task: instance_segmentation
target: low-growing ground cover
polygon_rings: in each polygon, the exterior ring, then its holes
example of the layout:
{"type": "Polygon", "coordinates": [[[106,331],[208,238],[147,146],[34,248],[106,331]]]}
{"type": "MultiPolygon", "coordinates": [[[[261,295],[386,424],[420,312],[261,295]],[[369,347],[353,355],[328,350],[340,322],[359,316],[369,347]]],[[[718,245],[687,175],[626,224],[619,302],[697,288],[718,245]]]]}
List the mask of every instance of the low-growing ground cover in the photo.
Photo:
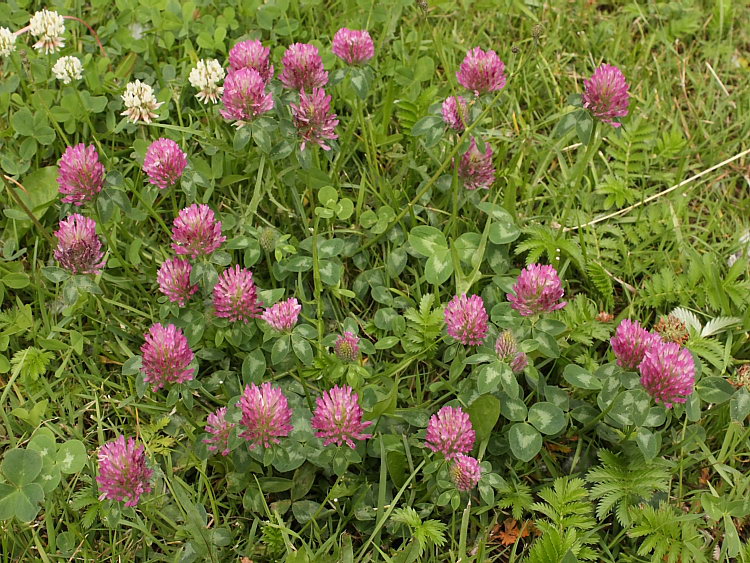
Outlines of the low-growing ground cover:
{"type": "Polygon", "coordinates": [[[0,272],[0,553],[5,561],[609,561],[744,561],[750,558],[747,462],[750,434],[748,228],[750,71],[747,9],[729,0],[672,2],[584,1],[395,2],[292,0],[206,2],[68,1],[44,5],[16,0],[0,5],[0,159],[3,215],[0,272]]]}

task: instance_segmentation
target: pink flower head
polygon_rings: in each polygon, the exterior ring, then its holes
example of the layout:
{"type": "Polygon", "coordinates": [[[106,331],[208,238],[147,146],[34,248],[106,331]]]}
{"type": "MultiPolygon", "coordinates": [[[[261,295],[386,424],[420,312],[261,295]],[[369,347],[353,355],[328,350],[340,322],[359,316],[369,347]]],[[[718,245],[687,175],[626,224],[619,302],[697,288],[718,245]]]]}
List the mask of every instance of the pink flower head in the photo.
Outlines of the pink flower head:
{"type": "Polygon", "coordinates": [[[469,51],[460,66],[460,70],[456,74],[459,83],[478,96],[489,92],[502,90],[506,83],[506,77],[504,73],[505,65],[493,49],[486,52],[479,47],[475,47],[469,51]]]}
{"type": "Polygon", "coordinates": [[[556,270],[551,265],[530,264],[522,271],[512,288],[513,294],[506,294],[512,308],[516,310],[523,316],[530,316],[542,313],[549,313],[567,306],[567,302],[559,302],[564,295],[564,291],[556,270]]]}
{"type": "Polygon", "coordinates": [[[217,250],[226,239],[221,233],[221,222],[217,222],[213,211],[205,204],[194,204],[181,210],[175,220],[172,235],[172,248],[179,255],[189,255],[193,258],[210,254],[217,250]]]}
{"type": "Polygon", "coordinates": [[[330,104],[331,96],[326,94],[324,90],[319,88],[313,88],[311,95],[301,90],[299,105],[290,104],[293,121],[299,135],[302,139],[301,150],[305,149],[306,143],[313,142],[319,145],[323,150],[330,150],[329,146],[325,144],[324,139],[338,139],[335,129],[339,122],[336,115],[331,112],[330,104]]]}
{"type": "Polygon", "coordinates": [[[464,295],[455,296],[445,308],[444,315],[448,334],[465,345],[473,346],[480,345],[486,337],[488,332],[488,316],[482,298],[477,295],[468,296],[464,295]]]}
{"type": "Polygon", "coordinates": [[[270,63],[270,49],[263,46],[261,42],[257,40],[248,40],[237,43],[229,52],[229,59],[230,73],[244,68],[256,70],[266,84],[273,76],[274,72],[274,68],[270,63]]]}
{"type": "Polygon", "coordinates": [[[187,155],[182,151],[177,143],[169,139],[161,138],[152,143],[147,150],[143,166],[144,171],[147,175],[151,184],[158,186],[160,189],[164,189],[177,183],[183,172],[187,164],[187,155]]]}
{"type": "Polygon", "coordinates": [[[220,451],[222,456],[227,456],[231,451],[229,444],[232,431],[237,425],[226,420],[227,408],[223,407],[216,410],[215,412],[208,415],[205,431],[212,436],[201,440],[208,445],[208,451],[215,452],[220,451]]]}
{"type": "Polygon", "coordinates": [[[461,96],[450,96],[442,103],[442,114],[444,122],[451,128],[459,132],[464,131],[469,117],[468,105],[465,99],[461,96]]]}
{"type": "Polygon", "coordinates": [[[82,143],[67,147],[59,163],[59,171],[57,180],[60,193],[64,195],[62,199],[63,203],[71,203],[80,206],[89,201],[102,190],[105,172],[105,168],[99,161],[99,156],[96,148],[92,145],[87,146],[82,143]]]}
{"type": "Polygon", "coordinates": [[[451,459],[459,454],[466,454],[472,450],[475,440],[475,432],[468,414],[458,407],[445,406],[430,418],[427,429],[426,438],[426,447],[435,452],[442,452],[447,459],[451,459]]]}
{"type": "Polygon", "coordinates": [[[278,437],[286,437],[292,430],[291,419],[292,411],[289,407],[287,399],[279,387],[273,387],[269,381],[259,387],[254,384],[247,385],[238,404],[243,414],[239,426],[245,429],[238,435],[251,443],[248,446],[252,449],[259,445],[268,449],[273,444],[281,443],[278,437]]]}
{"type": "Polygon", "coordinates": [[[337,32],[334,37],[332,45],[332,50],[335,55],[350,65],[359,65],[370,60],[374,55],[374,46],[373,41],[369,33],[365,30],[351,30],[347,28],[341,28],[337,32]]]}
{"type": "Polygon", "coordinates": [[[236,265],[223,271],[218,280],[213,290],[213,300],[216,316],[229,319],[230,322],[241,322],[246,323],[251,319],[260,316],[260,306],[258,302],[257,289],[253,280],[253,273],[249,270],[236,265]]]}
{"type": "Polygon", "coordinates": [[[182,330],[170,323],[166,327],[156,322],[144,336],[146,342],[141,346],[142,360],[142,368],[145,374],[144,380],[152,385],[153,391],[157,391],[168,383],[183,383],[194,378],[195,369],[189,367],[194,355],[182,330]]]}
{"type": "Polygon", "coordinates": [[[100,491],[99,500],[108,499],[118,501],[126,501],[125,506],[132,507],[136,506],[140,500],[141,495],[152,491],[151,482],[153,471],[147,467],[144,446],[138,445],[135,439],[131,437],[126,441],[125,436],[121,435],[114,440],[101,445],[98,455],[99,467],[99,474],[96,478],[100,491]]]}
{"type": "Polygon", "coordinates": [[[636,320],[635,322],[625,319],[619,325],[614,336],[610,341],[614,353],[617,358],[617,364],[626,369],[636,369],[640,364],[643,359],[646,352],[655,342],[661,340],[659,336],[646,331],[636,320]]]}
{"type": "Polygon", "coordinates": [[[324,69],[323,62],[316,47],[310,44],[294,43],[286,51],[282,59],[283,71],[278,78],[286,88],[298,91],[324,87],[328,81],[328,74],[324,69]]]}
{"type": "Polygon", "coordinates": [[[461,454],[459,454],[454,457],[450,467],[450,472],[451,478],[458,490],[463,492],[471,490],[477,486],[481,478],[482,471],[478,460],[472,457],[461,454]]]}
{"type": "Polygon", "coordinates": [[[190,279],[192,271],[192,267],[189,261],[178,257],[174,257],[164,262],[157,273],[157,281],[161,292],[168,297],[171,302],[177,303],[180,307],[184,307],[190,297],[198,291],[198,285],[190,283],[190,279]]]}
{"type": "Polygon", "coordinates": [[[97,273],[103,269],[105,264],[101,241],[96,233],[96,222],[92,219],[88,218],[76,213],[60,221],[58,230],[53,234],[59,241],[53,255],[63,268],[74,274],[86,274],[97,273]]]}
{"type": "Polygon", "coordinates": [[[485,143],[485,151],[483,154],[478,148],[475,138],[472,137],[469,148],[460,159],[458,171],[459,178],[463,181],[465,188],[469,190],[482,189],[487,189],[494,183],[495,177],[495,169],[492,162],[493,152],[489,144],[485,143]]]}
{"type": "Polygon", "coordinates": [[[352,450],[356,447],[353,440],[363,440],[372,436],[362,432],[373,423],[362,420],[363,412],[358,402],[359,398],[352,388],[346,385],[342,387],[334,386],[317,399],[317,406],[311,422],[312,427],[317,430],[315,436],[324,439],[323,446],[333,443],[339,446],[346,442],[352,450]]]}
{"type": "Polygon", "coordinates": [[[273,109],[274,103],[272,94],[265,91],[266,83],[256,69],[242,68],[229,73],[224,83],[222,99],[225,108],[220,110],[221,115],[229,121],[234,121],[234,124],[238,129],[251,122],[261,115],[273,109]]]}
{"type": "Polygon", "coordinates": [[[528,358],[526,354],[518,350],[517,341],[510,330],[505,330],[500,335],[496,341],[495,348],[497,354],[500,360],[509,364],[514,373],[519,373],[525,369],[528,365],[528,358]]]}
{"type": "Polygon", "coordinates": [[[621,127],[620,123],[614,121],[615,118],[628,116],[629,95],[628,85],[623,74],[617,66],[603,64],[598,67],[590,78],[584,82],[583,107],[589,110],[593,116],[615,127],[621,127]]]}
{"type": "Polygon", "coordinates": [[[359,357],[359,337],[352,333],[347,331],[338,337],[334,345],[334,350],[337,357],[343,361],[348,362],[355,362],[359,357]]]}
{"type": "Polygon", "coordinates": [[[291,332],[297,321],[302,308],[296,298],[291,298],[286,301],[280,302],[265,310],[261,317],[265,321],[278,332],[291,332]]]}
{"type": "Polygon", "coordinates": [[[689,350],[675,343],[658,340],[647,350],[639,367],[641,375],[641,384],[657,403],[663,403],[666,408],[671,408],[674,403],[685,403],[688,396],[693,393],[695,378],[695,365],[693,357],[689,350]]]}

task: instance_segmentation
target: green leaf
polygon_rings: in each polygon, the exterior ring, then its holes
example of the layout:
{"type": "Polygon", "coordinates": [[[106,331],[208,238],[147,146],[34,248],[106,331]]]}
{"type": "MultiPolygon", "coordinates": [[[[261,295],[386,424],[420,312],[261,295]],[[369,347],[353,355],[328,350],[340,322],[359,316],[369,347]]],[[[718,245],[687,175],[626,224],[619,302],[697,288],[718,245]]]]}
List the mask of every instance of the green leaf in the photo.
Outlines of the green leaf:
{"type": "Polygon", "coordinates": [[[411,230],[409,237],[409,241],[414,250],[423,256],[427,257],[431,257],[437,252],[448,252],[448,245],[445,236],[441,231],[433,227],[427,226],[417,226],[411,230]]]}
{"type": "Polygon", "coordinates": [[[39,503],[43,502],[44,496],[44,492],[41,486],[36,483],[31,483],[19,488],[14,488],[0,483],[0,520],[4,519],[8,519],[14,516],[20,521],[27,522],[33,521],[40,509],[39,503]]]}
{"type": "Polygon", "coordinates": [[[574,387],[590,390],[597,390],[601,389],[602,385],[600,380],[592,374],[580,366],[573,364],[568,364],[563,371],[563,378],[574,387]]]}
{"type": "Polygon", "coordinates": [[[730,400],[730,415],[733,420],[740,423],[744,421],[750,413],[750,394],[743,386],[734,394],[730,400]]]}
{"type": "Polygon", "coordinates": [[[467,411],[469,415],[474,429],[476,433],[476,437],[479,442],[489,438],[496,423],[499,418],[501,409],[500,401],[493,395],[486,394],[479,397],[468,407],[467,411]]]}
{"type": "Polygon", "coordinates": [[[69,474],[76,473],[82,469],[88,458],[86,448],[82,442],[76,439],[67,441],[59,447],[56,458],[58,467],[62,473],[69,474]]]}
{"type": "Polygon", "coordinates": [[[649,461],[653,459],[658,455],[662,441],[660,432],[653,432],[646,428],[640,427],[636,436],[636,442],[646,461],[649,461]]]}
{"type": "Polygon", "coordinates": [[[490,226],[489,235],[490,241],[495,244],[507,244],[517,239],[520,235],[520,231],[513,222],[512,217],[506,212],[507,218],[504,220],[494,220],[490,226]]]}
{"type": "Polygon", "coordinates": [[[495,361],[486,365],[480,369],[477,379],[477,391],[481,394],[496,392],[502,387],[504,388],[509,387],[515,382],[515,378],[509,365],[503,362],[495,361]]]}
{"type": "Polygon", "coordinates": [[[522,400],[505,395],[501,396],[501,412],[503,416],[509,420],[516,422],[521,422],[525,421],[528,413],[527,405],[522,400]]]}
{"type": "Polygon", "coordinates": [[[297,357],[303,364],[308,365],[312,364],[313,358],[313,352],[311,346],[307,340],[295,333],[291,335],[291,344],[295,354],[297,357]]]}
{"type": "Polygon", "coordinates": [[[0,466],[0,469],[7,479],[19,487],[29,484],[38,476],[42,468],[42,457],[40,453],[33,450],[15,448],[7,451],[0,466]]]}
{"type": "Polygon", "coordinates": [[[550,435],[560,433],[565,427],[567,422],[563,411],[557,406],[549,402],[538,402],[531,406],[528,415],[528,421],[537,429],[542,433],[550,435]]]}
{"type": "Polygon", "coordinates": [[[276,341],[273,346],[271,354],[271,360],[273,365],[276,365],[285,360],[291,351],[291,340],[289,335],[281,335],[276,341]]]}
{"type": "Polygon", "coordinates": [[[730,399],[735,392],[735,388],[727,381],[722,377],[712,376],[701,379],[696,386],[696,392],[704,402],[711,403],[720,404],[730,399]]]}
{"type": "Polygon", "coordinates": [[[440,285],[447,281],[452,274],[454,269],[449,251],[445,250],[436,252],[428,258],[425,268],[425,279],[428,283],[440,285]]]}
{"type": "Polygon", "coordinates": [[[265,356],[261,349],[256,349],[248,354],[243,361],[241,370],[244,383],[260,383],[262,380],[267,368],[265,356]]]}
{"type": "Polygon", "coordinates": [[[542,436],[534,427],[527,423],[516,423],[510,428],[509,435],[509,441],[512,453],[518,459],[524,462],[528,462],[538,454],[542,446],[542,436]]]}

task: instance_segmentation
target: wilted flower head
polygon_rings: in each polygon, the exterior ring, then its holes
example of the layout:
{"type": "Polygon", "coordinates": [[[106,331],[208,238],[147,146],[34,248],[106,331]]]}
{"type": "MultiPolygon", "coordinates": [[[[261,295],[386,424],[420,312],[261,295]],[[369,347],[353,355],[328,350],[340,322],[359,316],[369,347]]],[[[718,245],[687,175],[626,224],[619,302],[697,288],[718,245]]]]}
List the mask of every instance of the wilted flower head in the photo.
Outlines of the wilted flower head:
{"type": "Polygon", "coordinates": [[[160,138],[152,143],[148,148],[144,160],[143,168],[149,179],[150,183],[164,189],[177,183],[183,172],[187,164],[187,155],[182,151],[177,143],[170,139],[164,138],[160,138]]]}
{"type": "Polygon", "coordinates": [[[537,314],[550,312],[561,309],[566,306],[568,302],[559,302],[565,294],[556,270],[551,265],[530,264],[522,271],[512,289],[513,293],[506,296],[512,308],[516,310],[523,316],[531,316],[537,314]]]}
{"type": "Polygon", "coordinates": [[[53,53],[64,46],[64,41],[61,37],[65,30],[64,19],[55,11],[49,11],[44,9],[35,13],[31,18],[29,24],[29,31],[38,41],[32,46],[38,50],[42,50],[47,54],[53,53]]]}
{"type": "Polygon", "coordinates": [[[257,71],[266,84],[273,76],[274,72],[274,68],[270,63],[270,49],[263,46],[261,42],[257,40],[248,40],[237,43],[230,51],[229,56],[230,72],[244,68],[253,69],[257,71]]]}
{"type": "Polygon", "coordinates": [[[460,66],[460,70],[456,74],[459,83],[477,96],[489,92],[502,90],[506,83],[506,77],[504,73],[505,66],[494,50],[484,51],[478,46],[469,51],[460,66]]]}
{"type": "Polygon", "coordinates": [[[53,234],[59,241],[53,255],[63,268],[74,274],[88,274],[97,273],[104,268],[105,262],[103,258],[102,244],[96,233],[96,222],[92,219],[88,218],[76,213],[59,222],[59,229],[53,234]]]}
{"type": "Polygon", "coordinates": [[[750,364],[743,364],[736,369],[727,379],[729,383],[738,388],[743,387],[748,390],[750,390],[750,364]]]}
{"type": "Polygon", "coordinates": [[[460,96],[450,96],[442,103],[442,114],[444,122],[451,128],[459,132],[464,131],[469,117],[468,105],[465,99],[460,96]]]}
{"type": "Polygon", "coordinates": [[[661,316],[659,320],[654,327],[654,331],[666,342],[674,342],[683,346],[691,336],[686,325],[680,319],[673,315],[669,315],[667,316],[661,316]]]}
{"type": "Polygon", "coordinates": [[[15,44],[17,38],[16,34],[6,27],[0,27],[0,56],[5,57],[9,56],[16,48],[15,44]]]}
{"type": "Polygon", "coordinates": [[[478,460],[472,457],[461,454],[459,454],[454,457],[450,467],[450,472],[451,478],[458,490],[463,492],[471,490],[477,486],[481,478],[481,468],[478,460]]]}
{"type": "Polygon", "coordinates": [[[463,344],[473,346],[481,344],[487,336],[488,328],[488,316],[482,298],[477,295],[468,296],[464,294],[460,296],[456,295],[446,307],[444,313],[444,317],[449,335],[463,344]]]}
{"type": "Polygon", "coordinates": [[[226,318],[233,322],[240,321],[246,323],[251,319],[260,316],[260,306],[258,302],[257,291],[253,278],[253,273],[249,270],[236,265],[223,271],[213,290],[213,303],[216,315],[222,318],[226,318]]]}
{"type": "Polygon", "coordinates": [[[52,68],[52,72],[57,79],[61,80],[64,84],[68,84],[73,80],[77,80],[82,79],[83,67],[79,59],[74,56],[65,56],[58,59],[52,68]]]}
{"type": "Polygon", "coordinates": [[[347,28],[342,28],[337,31],[334,37],[332,45],[332,52],[337,56],[348,64],[357,65],[361,64],[371,59],[374,55],[374,46],[373,41],[369,33],[365,30],[351,30],[347,28]]]}
{"type": "Polygon", "coordinates": [[[98,455],[99,467],[99,474],[96,479],[99,486],[100,493],[99,500],[106,500],[125,501],[125,506],[132,507],[136,506],[140,500],[141,495],[151,492],[151,478],[154,470],[147,468],[144,447],[137,444],[136,440],[132,437],[127,440],[121,435],[114,440],[101,445],[98,455]]]}
{"type": "Polygon", "coordinates": [[[331,112],[330,104],[331,96],[326,94],[324,90],[319,88],[313,88],[312,93],[308,94],[304,91],[300,92],[300,99],[299,104],[290,104],[293,121],[299,135],[302,139],[301,150],[305,149],[306,143],[313,142],[319,145],[323,150],[330,150],[329,146],[325,144],[325,139],[335,139],[339,136],[334,131],[339,122],[336,115],[331,112]]]}
{"type": "Polygon", "coordinates": [[[147,123],[151,123],[152,119],[157,117],[156,111],[164,102],[157,102],[153,89],[151,86],[138,80],[127,84],[125,92],[121,96],[126,109],[120,114],[127,117],[132,123],[137,123],[140,121],[147,123]]]}
{"type": "Polygon", "coordinates": [[[266,448],[281,441],[277,438],[287,436],[292,430],[291,420],[292,412],[288,405],[287,399],[279,387],[274,387],[268,381],[259,387],[254,384],[246,386],[238,404],[242,412],[242,418],[239,424],[244,430],[238,435],[249,442],[249,446],[252,450],[259,445],[266,448]]]}
{"type": "Polygon", "coordinates": [[[182,258],[174,257],[164,262],[157,273],[157,281],[161,292],[168,297],[171,302],[177,303],[180,307],[184,307],[190,297],[198,291],[198,285],[191,284],[190,280],[192,269],[190,262],[182,258]]]}
{"type": "Polygon", "coordinates": [[[208,415],[205,431],[212,435],[202,440],[206,444],[209,451],[214,452],[219,451],[222,456],[227,456],[231,451],[229,444],[232,431],[236,426],[236,424],[226,420],[227,408],[223,407],[216,410],[215,412],[208,415]]]}
{"type": "Polygon", "coordinates": [[[522,372],[528,365],[528,359],[525,353],[518,350],[517,341],[510,330],[506,330],[501,333],[496,341],[495,348],[497,354],[500,360],[509,364],[514,373],[522,372]]]}
{"type": "Polygon", "coordinates": [[[352,333],[347,331],[338,337],[334,345],[334,350],[337,357],[343,361],[348,362],[355,362],[359,357],[359,337],[352,333]]]}
{"type": "Polygon", "coordinates": [[[316,47],[310,44],[294,43],[286,51],[282,59],[283,71],[278,78],[286,88],[298,91],[324,87],[328,81],[328,74],[324,69],[323,62],[316,47]]]}
{"type": "Polygon", "coordinates": [[[426,447],[435,452],[443,453],[446,458],[450,459],[459,454],[466,454],[472,450],[475,440],[475,432],[468,414],[458,407],[445,406],[430,418],[427,429],[426,438],[426,447]]]}
{"type": "Polygon", "coordinates": [[[632,321],[628,319],[624,319],[617,328],[615,334],[610,341],[614,353],[617,358],[617,364],[626,369],[633,369],[637,368],[643,359],[646,352],[655,342],[660,340],[659,336],[651,333],[642,328],[638,321],[632,321]]]}
{"type": "Polygon", "coordinates": [[[628,85],[623,74],[618,67],[606,64],[602,64],[584,84],[584,92],[582,96],[583,107],[589,110],[593,116],[615,127],[620,127],[620,123],[613,120],[618,117],[624,117],[628,115],[629,96],[628,85]]]}
{"type": "Polygon", "coordinates": [[[363,440],[372,436],[362,432],[373,423],[362,420],[363,412],[358,402],[359,398],[350,386],[334,386],[317,399],[317,406],[311,422],[312,427],[319,431],[314,434],[324,440],[323,446],[333,443],[339,446],[346,442],[352,450],[356,447],[353,440],[363,440]]]}
{"type": "Polygon", "coordinates": [[[205,104],[210,103],[216,103],[223,92],[223,88],[220,84],[225,77],[225,71],[217,59],[203,59],[198,61],[195,67],[191,70],[188,80],[192,87],[198,90],[196,96],[198,100],[205,104]]]}
{"type": "Polygon", "coordinates": [[[658,340],[647,350],[639,367],[641,375],[641,384],[657,403],[663,403],[666,408],[671,408],[674,403],[685,403],[688,397],[694,391],[695,373],[695,365],[693,357],[689,350],[675,343],[658,340]]]}
{"type": "Polygon", "coordinates": [[[495,169],[492,163],[493,152],[489,144],[485,144],[485,152],[483,153],[479,150],[475,138],[472,137],[469,148],[460,159],[458,171],[458,176],[463,182],[465,187],[470,190],[481,189],[487,189],[494,183],[495,177],[495,169]]]}
{"type": "Polygon", "coordinates": [[[213,211],[205,204],[194,204],[181,210],[175,220],[172,235],[172,248],[179,255],[189,255],[193,258],[210,254],[217,250],[226,239],[221,233],[221,222],[217,222],[213,211]]]}
{"type": "Polygon", "coordinates": [[[64,195],[62,201],[80,206],[89,201],[102,190],[104,180],[105,168],[99,161],[99,156],[96,148],[92,145],[87,146],[81,143],[74,146],[67,147],[60,161],[57,180],[60,193],[64,195]]]}
{"type": "Polygon", "coordinates": [[[145,375],[144,381],[152,384],[153,391],[157,391],[168,383],[182,383],[194,379],[195,369],[189,367],[194,355],[182,330],[171,324],[164,326],[159,323],[155,323],[144,336],[145,341],[141,348],[142,358],[142,367],[145,375]]]}
{"type": "Polygon", "coordinates": [[[290,332],[293,328],[297,321],[302,308],[296,298],[291,298],[285,301],[277,303],[271,307],[266,309],[261,318],[267,322],[271,327],[280,332],[290,332]]]}
{"type": "Polygon", "coordinates": [[[273,109],[274,103],[272,94],[265,91],[266,83],[256,69],[242,68],[229,74],[225,82],[222,100],[225,108],[219,111],[223,117],[230,121],[235,121],[234,125],[239,128],[251,122],[259,116],[273,109]]]}

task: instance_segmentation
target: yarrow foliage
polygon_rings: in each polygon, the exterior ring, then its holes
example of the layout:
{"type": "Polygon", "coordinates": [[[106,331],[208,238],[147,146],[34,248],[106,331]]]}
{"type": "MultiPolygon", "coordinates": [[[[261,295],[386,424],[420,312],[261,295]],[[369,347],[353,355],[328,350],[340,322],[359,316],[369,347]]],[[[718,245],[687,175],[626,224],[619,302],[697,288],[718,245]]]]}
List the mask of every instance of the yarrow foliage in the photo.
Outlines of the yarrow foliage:
{"type": "Polygon", "coordinates": [[[144,377],[144,381],[152,384],[153,391],[157,391],[167,384],[176,383],[183,383],[194,378],[195,369],[188,366],[193,361],[194,355],[182,330],[171,324],[164,326],[159,323],[155,323],[144,336],[145,341],[141,348],[144,377]]]}
{"type": "Polygon", "coordinates": [[[325,70],[317,47],[309,44],[299,43],[293,43],[286,51],[282,59],[283,69],[280,75],[279,79],[286,88],[298,91],[324,87],[328,81],[328,74],[325,70]]]}
{"type": "Polygon", "coordinates": [[[615,127],[621,127],[620,123],[614,120],[628,115],[629,97],[628,85],[622,72],[617,66],[602,64],[584,84],[584,91],[582,97],[583,107],[589,110],[594,117],[615,127]]]}
{"type": "Polygon", "coordinates": [[[444,315],[448,334],[455,339],[465,345],[473,346],[480,345],[486,337],[488,332],[488,317],[482,297],[475,295],[469,297],[465,295],[455,296],[445,308],[444,315]]]}
{"type": "Polygon", "coordinates": [[[477,486],[481,478],[481,468],[478,460],[472,457],[461,454],[459,454],[454,457],[450,467],[450,472],[451,478],[458,490],[463,492],[471,490],[477,486]]]}
{"type": "Polygon", "coordinates": [[[610,341],[613,351],[617,359],[617,364],[626,369],[636,369],[640,364],[646,353],[654,343],[660,340],[660,337],[647,331],[636,321],[632,321],[628,319],[624,319],[618,326],[614,335],[610,341]]]}
{"type": "Polygon", "coordinates": [[[310,95],[304,91],[300,92],[299,104],[290,104],[294,124],[302,141],[300,149],[304,150],[308,142],[316,143],[324,150],[330,150],[330,146],[325,143],[325,139],[335,139],[339,137],[335,132],[335,127],[339,124],[336,114],[332,113],[330,105],[331,96],[326,94],[322,88],[313,88],[310,95]]]}
{"type": "Polygon", "coordinates": [[[300,313],[302,308],[296,298],[291,298],[285,301],[277,303],[263,312],[261,318],[269,324],[274,329],[279,332],[291,332],[297,322],[300,313]]]}
{"type": "Polygon", "coordinates": [[[334,386],[317,399],[317,407],[311,422],[312,427],[317,430],[316,437],[322,438],[324,446],[334,443],[339,446],[345,443],[353,450],[356,446],[354,440],[363,440],[372,436],[362,432],[373,423],[362,420],[363,412],[358,402],[359,398],[350,386],[334,386]]]}
{"type": "Polygon", "coordinates": [[[474,446],[475,438],[475,432],[468,414],[459,407],[444,406],[434,415],[429,420],[426,436],[426,447],[433,451],[442,453],[447,459],[451,459],[457,455],[469,453],[474,446]]]}
{"type": "Polygon", "coordinates": [[[688,397],[693,393],[695,380],[695,365],[693,357],[689,350],[675,343],[658,340],[652,344],[645,354],[639,368],[641,375],[641,384],[657,403],[663,403],[666,408],[670,408],[676,403],[685,403],[688,397]]]}
{"type": "Polygon", "coordinates": [[[522,271],[512,289],[513,293],[505,295],[512,306],[521,316],[532,316],[537,314],[548,313],[564,308],[568,302],[560,302],[564,294],[561,282],[554,267],[550,265],[530,264],[522,271]]]}
{"type": "Polygon", "coordinates": [[[79,214],[73,214],[60,222],[58,230],[54,234],[58,241],[58,245],[54,252],[55,259],[59,262],[61,266],[73,274],[90,274],[97,273],[103,269],[105,264],[101,241],[96,233],[96,222],[79,214]]]}
{"type": "Polygon", "coordinates": [[[490,92],[502,90],[506,84],[505,65],[494,50],[485,51],[478,46],[469,51],[460,66],[459,70],[456,74],[459,83],[477,96],[490,92]]]}
{"type": "Polygon", "coordinates": [[[232,432],[236,424],[226,420],[227,408],[223,407],[216,410],[215,412],[208,415],[205,430],[210,436],[202,440],[206,444],[209,451],[214,452],[219,452],[223,456],[227,456],[231,451],[229,444],[232,432]]]}
{"type": "Polygon", "coordinates": [[[99,160],[99,154],[94,146],[81,143],[74,146],[68,146],[60,161],[57,180],[60,193],[64,195],[63,202],[81,206],[90,201],[102,190],[104,181],[105,169],[99,160]]]}
{"type": "Polygon", "coordinates": [[[259,317],[261,310],[258,300],[257,291],[253,278],[253,273],[249,270],[236,265],[223,271],[213,290],[213,303],[216,316],[227,319],[231,322],[241,322],[246,323],[253,318],[259,317]]]}
{"type": "Polygon", "coordinates": [[[189,261],[179,257],[175,257],[164,262],[157,273],[157,281],[161,292],[168,297],[171,302],[177,303],[180,307],[184,307],[192,295],[196,293],[199,289],[198,284],[191,284],[190,279],[192,271],[192,266],[189,261]]]}
{"type": "Polygon", "coordinates": [[[138,445],[135,439],[131,437],[126,441],[125,436],[121,435],[114,440],[103,444],[98,452],[99,473],[96,479],[100,490],[99,500],[106,500],[125,501],[125,506],[134,507],[139,503],[141,495],[151,492],[152,488],[151,483],[153,471],[147,467],[144,446],[138,445]]]}
{"type": "Polygon", "coordinates": [[[268,83],[273,76],[274,72],[274,68],[270,63],[270,49],[263,46],[261,42],[257,40],[248,40],[237,43],[229,52],[229,57],[230,73],[243,68],[252,69],[259,73],[264,82],[268,83]]]}
{"type": "Polygon", "coordinates": [[[177,143],[170,139],[164,138],[160,138],[152,143],[147,150],[144,160],[143,168],[149,179],[150,183],[164,189],[177,183],[183,172],[187,164],[187,155],[182,151],[177,143]]]}
{"type": "Polygon", "coordinates": [[[274,103],[272,94],[266,91],[266,83],[261,76],[255,69],[247,68],[242,68],[229,74],[225,80],[222,98],[224,109],[220,110],[221,115],[229,121],[234,121],[233,125],[240,128],[254,120],[259,116],[273,109],[274,103]]]}
{"type": "Polygon", "coordinates": [[[342,28],[337,31],[334,37],[332,45],[332,50],[335,55],[350,65],[360,65],[370,60],[374,55],[374,46],[373,41],[369,33],[365,30],[353,30],[346,28],[342,28]]]}
{"type": "Polygon", "coordinates": [[[194,204],[178,212],[178,216],[175,220],[172,235],[172,248],[179,255],[189,255],[193,258],[210,254],[217,250],[226,239],[221,233],[221,222],[216,222],[214,212],[205,204],[194,204]]]}
{"type": "Polygon", "coordinates": [[[468,150],[464,153],[459,162],[458,175],[463,182],[466,189],[470,190],[481,189],[487,189],[494,183],[495,177],[495,169],[492,162],[493,152],[489,144],[485,144],[485,151],[481,152],[478,148],[475,138],[472,137],[468,150]]]}
{"type": "Polygon", "coordinates": [[[287,436],[292,430],[291,420],[292,412],[288,405],[287,398],[280,389],[267,382],[258,387],[254,384],[246,386],[238,404],[242,412],[242,417],[239,424],[242,430],[238,435],[248,441],[251,449],[260,446],[264,448],[268,448],[280,442],[279,438],[287,436]]]}

